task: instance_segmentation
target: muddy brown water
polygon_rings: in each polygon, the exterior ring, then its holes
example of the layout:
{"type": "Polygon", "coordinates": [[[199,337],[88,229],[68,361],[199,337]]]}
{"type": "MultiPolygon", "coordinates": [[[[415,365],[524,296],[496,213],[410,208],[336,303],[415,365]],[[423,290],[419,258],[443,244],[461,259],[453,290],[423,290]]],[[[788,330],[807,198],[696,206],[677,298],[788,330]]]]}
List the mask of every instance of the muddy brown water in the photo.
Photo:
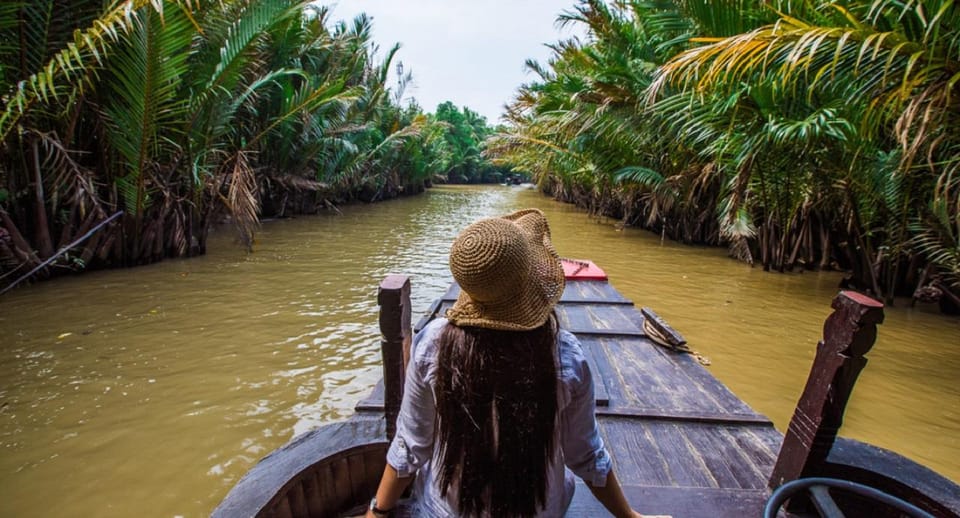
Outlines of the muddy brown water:
{"type": "MultiPolygon", "coordinates": [[[[729,260],[723,250],[677,245],[636,229],[617,230],[611,221],[595,220],[576,208],[547,199],[524,187],[489,187],[440,187],[413,198],[343,208],[343,214],[265,222],[252,255],[235,246],[230,228],[216,231],[206,256],[126,270],[98,272],[17,289],[0,299],[0,517],[50,517],[207,516],[234,483],[260,458],[298,434],[322,424],[347,417],[380,376],[375,297],[378,281],[389,272],[412,275],[415,316],[419,316],[450,282],[445,257],[454,235],[470,221],[534,205],[547,213],[559,253],[567,257],[592,259],[607,271],[613,285],[639,305],[650,306],[688,338],[690,345],[713,362],[708,369],[755,409],[769,416],[784,430],[807,375],[840,275],[833,273],[773,274],[729,260]]],[[[853,394],[841,434],[878,444],[906,455],[960,481],[960,319],[941,316],[928,306],[910,309],[902,302],[888,310],[869,362],[853,394]]]]}

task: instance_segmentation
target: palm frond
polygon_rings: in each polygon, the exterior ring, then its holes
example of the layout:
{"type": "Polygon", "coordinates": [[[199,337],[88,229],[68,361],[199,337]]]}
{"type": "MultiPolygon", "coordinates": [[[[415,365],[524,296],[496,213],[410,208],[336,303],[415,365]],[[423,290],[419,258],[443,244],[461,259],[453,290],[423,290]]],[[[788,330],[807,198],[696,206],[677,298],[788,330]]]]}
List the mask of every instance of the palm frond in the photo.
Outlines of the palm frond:
{"type": "Polygon", "coordinates": [[[134,28],[122,38],[123,43],[107,61],[107,70],[113,77],[111,81],[112,95],[105,109],[111,141],[123,159],[124,171],[120,174],[139,187],[133,204],[127,203],[131,215],[138,217],[145,208],[147,173],[171,155],[172,142],[177,140],[180,125],[187,106],[179,91],[181,79],[187,72],[188,49],[194,32],[190,21],[181,11],[168,12],[163,18],[151,9],[145,9],[139,16],[134,28]]]}
{"type": "Polygon", "coordinates": [[[118,2],[92,23],[90,27],[82,31],[78,30],[73,35],[73,40],[46,62],[45,66],[18,82],[15,90],[10,94],[0,118],[0,141],[5,140],[23,115],[33,103],[57,98],[64,90],[66,85],[79,86],[79,82],[84,78],[84,71],[102,63],[103,58],[120,39],[121,35],[127,34],[133,27],[137,13],[142,7],[149,6],[153,9],[161,9],[163,5],[151,0],[127,0],[118,2]]]}

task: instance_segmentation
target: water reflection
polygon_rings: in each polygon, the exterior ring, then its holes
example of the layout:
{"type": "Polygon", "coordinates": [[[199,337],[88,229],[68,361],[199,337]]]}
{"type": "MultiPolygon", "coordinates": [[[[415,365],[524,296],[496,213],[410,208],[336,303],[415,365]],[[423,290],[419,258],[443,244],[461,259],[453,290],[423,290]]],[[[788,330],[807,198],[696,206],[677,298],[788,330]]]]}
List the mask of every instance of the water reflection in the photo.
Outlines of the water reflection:
{"type": "MultiPolygon", "coordinates": [[[[412,275],[415,318],[444,292],[450,280],[446,256],[455,234],[472,220],[534,205],[547,211],[558,250],[565,256],[592,258],[607,270],[615,286],[631,299],[657,310],[713,361],[712,371],[757,409],[784,425],[802,386],[838,279],[834,274],[771,275],[728,260],[722,251],[659,242],[656,235],[595,223],[575,208],[539,197],[534,191],[512,187],[470,188],[441,187],[423,196],[373,205],[345,207],[343,214],[266,222],[251,255],[233,244],[229,228],[216,234],[205,257],[64,279],[10,292],[0,302],[0,516],[118,516],[199,516],[208,514],[224,494],[259,458],[298,434],[324,423],[347,417],[380,376],[375,297],[377,284],[388,272],[412,275]]],[[[960,322],[893,307],[853,399],[844,431],[908,453],[956,478],[960,396],[954,378],[960,366],[960,322]]]]}

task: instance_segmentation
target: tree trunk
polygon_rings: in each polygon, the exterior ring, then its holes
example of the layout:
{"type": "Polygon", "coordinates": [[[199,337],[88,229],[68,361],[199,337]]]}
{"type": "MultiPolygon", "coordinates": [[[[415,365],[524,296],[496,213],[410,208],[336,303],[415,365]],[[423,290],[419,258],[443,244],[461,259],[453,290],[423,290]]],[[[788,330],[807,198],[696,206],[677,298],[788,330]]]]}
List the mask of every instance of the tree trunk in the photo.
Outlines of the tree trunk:
{"type": "Polygon", "coordinates": [[[32,249],[30,245],[22,235],[5,210],[0,207],[0,221],[7,230],[14,248],[14,252],[21,256],[22,260],[27,263],[29,267],[34,267],[40,264],[42,261],[32,249]]]}
{"type": "Polygon", "coordinates": [[[43,259],[47,259],[53,255],[54,251],[47,218],[43,183],[42,178],[39,155],[39,142],[35,137],[31,141],[31,159],[34,176],[35,192],[35,215],[36,219],[35,234],[37,244],[40,254],[43,259]]]}
{"type": "Polygon", "coordinates": [[[822,271],[828,269],[830,265],[831,248],[830,233],[823,221],[820,221],[820,234],[821,256],[819,264],[819,269],[822,271]]]}

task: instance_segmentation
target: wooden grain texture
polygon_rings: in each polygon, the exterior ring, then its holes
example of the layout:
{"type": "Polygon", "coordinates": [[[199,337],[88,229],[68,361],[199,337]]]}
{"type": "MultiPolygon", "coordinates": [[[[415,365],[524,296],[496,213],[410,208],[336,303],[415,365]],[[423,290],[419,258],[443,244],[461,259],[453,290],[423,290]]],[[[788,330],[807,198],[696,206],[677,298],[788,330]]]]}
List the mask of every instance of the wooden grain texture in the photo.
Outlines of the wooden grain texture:
{"type": "Polygon", "coordinates": [[[410,278],[402,275],[389,275],[381,283],[378,290],[379,326],[381,334],[381,347],[384,391],[383,395],[386,424],[386,436],[388,441],[392,439],[396,430],[396,419],[399,412],[403,391],[405,368],[409,358],[412,335],[411,323],[410,278]]]}
{"type": "MultiPolygon", "coordinates": [[[[720,488],[680,488],[653,486],[624,485],[623,489],[629,503],[642,514],[671,514],[677,518],[749,518],[761,516],[767,493],[762,490],[747,490],[720,488]]],[[[567,513],[568,517],[601,517],[610,515],[596,500],[585,485],[578,483],[575,494],[567,513]]]]}
{"type": "Polygon", "coordinates": [[[675,411],[680,416],[690,416],[694,415],[739,418],[766,421],[764,417],[754,411],[717,380],[701,365],[688,355],[675,352],[653,344],[648,340],[640,338],[606,338],[584,337],[581,342],[589,343],[611,395],[610,407],[641,410],[666,416],[675,411]]]}
{"type": "Polygon", "coordinates": [[[626,483],[672,487],[720,487],[746,489],[765,489],[764,476],[772,467],[776,457],[767,444],[779,442],[781,435],[770,425],[723,425],[685,421],[669,421],[638,419],[630,417],[605,415],[598,418],[607,446],[617,463],[618,475],[626,483]],[[747,453],[741,452],[744,440],[758,442],[757,446],[747,453]],[[744,429],[750,429],[751,435],[744,435],[744,429]]]}
{"type": "Polygon", "coordinates": [[[687,344],[686,339],[650,308],[644,307],[641,312],[645,322],[650,324],[667,342],[669,346],[676,348],[687,344]]]}
{"type": "Polygon", "coordinates": [[[342,468],[338,464],[341,458],[357,449],[370,450],[376,459],[385,458],[387,443],[383,441],[384,433],[384,421],[381,414],[378,419],[358,418],[324,426],[306,433],[265,457],[239,481],[211,515],[215,518],[251,517],[273,513],[278,516],[293,516],[289,498],[291,490],[317,474],[319,482],[317,491],[326,500],[337,500],[343,495],[351,491],[338,481],[342,468]]]}
{"type": "Polygon", "coordinates": [[[770,488],[776,488],[786,482],[802,477],[816,476],[820,473],[842,423],[843,414],[857,378],[867,361],[864,355],[871,349],[876,338],[878,324],[882,323],[884,316],[882,303],[855,293],[841,292],[833,301],[834,312],[827,318],[823,330],[823,340],[819,343],[815,359],[802,395],[787,430],[778,460],[770,479],[770,488]]]}
{"type": "MultiPolygon", "coordinates": [[[[609,396],[606,383],[602,376],[594,378],[594,386],[595,404],[599,407],[605,407],[609,406],[609,396]]],[[[592,373],[598,372],[599,370],[592,348],[584,347],[583,349],[586,360],[592,373]]]]}

